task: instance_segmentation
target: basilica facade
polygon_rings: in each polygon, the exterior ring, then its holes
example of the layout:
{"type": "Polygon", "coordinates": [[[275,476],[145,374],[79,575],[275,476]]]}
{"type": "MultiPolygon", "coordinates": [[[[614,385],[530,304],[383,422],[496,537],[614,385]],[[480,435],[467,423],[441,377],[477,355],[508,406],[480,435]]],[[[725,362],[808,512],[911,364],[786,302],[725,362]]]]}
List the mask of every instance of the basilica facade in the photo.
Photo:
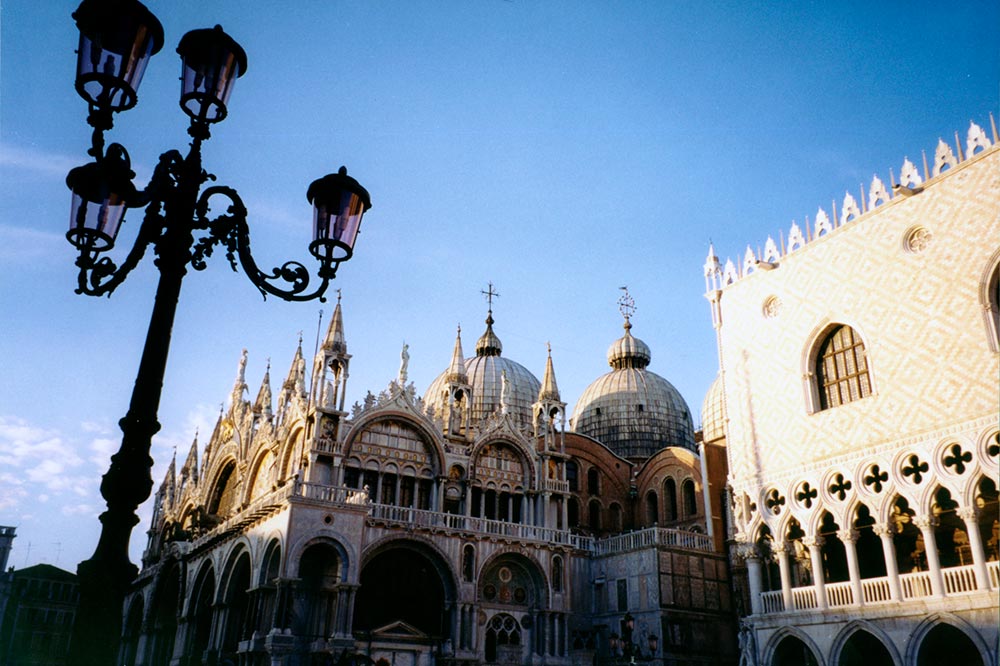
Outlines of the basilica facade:
{"type": "Polygon", "coordinates": [[[721,446],[697,442],[690,411],[675,387],[648,369],[652,350],[632,333],[630,302],[623,300],[624,334],[608,348],[609,372],[592,383],[580,398],[569,424],[549,351],[540,380],[523,365],[504,356],[491,308],[473,354],[466,357],[460,329],[451,347],[451,362],[420,396],[408,378],[406,347],[398,376],[383,390],[350,407],[344,403],[351,362],[340,299],[316,357],[309,363],[299,348],[275,395],[268,370],[253,401],[245,379],[246,351],[241,359],[230,402],[203,448],[195,440],[183,464],[173,461],[159,490],[142,569],[125,607],[122,664],[142,664],[575,664],[637,659],[703,664],[736,661],[735,625],[723,526],[726,453],[721,446]]]}
{"type": "Polygon", "coordinates": [[[992,117],[989,133],[972,123],[964,142],[940,143],[920,168],[907,158],[898,172],[816,215],[735,262],[722,262],[711,249],[704,269],[719,354],[718,375],[703,403],[701,429],[695,432],[689,408],[673,386],[649,369],[653,351],[634,334],[628,294],[622,301],[625,333],[608,348],[609,371],[584,390],[568,420],[550,351],[540,377],[504,355],[491,310],[470,356],[458,330],[447,366],[421,395],[408,379],[406,348],[398,377],[357,405],[345,405],[351,356],[340,301],[316,357],[307,360],[300,346],[274,395],[269,370],[251,401],[242,357],[228,407],[203,447],[195,440],[185,460],[172,463],[158,492],[143,567],[124,608],[122,664],[379,664],[730,664],[742,666],[922,666],[943,663],[987,665],[998,659],[1000,398],[1000,150],[992,117]]]}
{"type": "Polygon", "coordinates": [[[704,270],[719,349],[719,375],[706,401],[705,438],[725,442],[728,453],[734,582],[747,613],[741,627],[742,664],[917,666],[936,664],[987,665],[998,659],[998,424],[1000,237],[1000,161],[996,127],[990,117],[991,135],[971,123],[965,141],[939,142],[930,161],[924,156],[922,169],[907,158],[888,188],[877,175],[859,202],[848,192],[838,213],[820,209],[813,220],[765,243],[763,253],[748,248],[742,262],[721,262],[711,250],[704,270]]]}

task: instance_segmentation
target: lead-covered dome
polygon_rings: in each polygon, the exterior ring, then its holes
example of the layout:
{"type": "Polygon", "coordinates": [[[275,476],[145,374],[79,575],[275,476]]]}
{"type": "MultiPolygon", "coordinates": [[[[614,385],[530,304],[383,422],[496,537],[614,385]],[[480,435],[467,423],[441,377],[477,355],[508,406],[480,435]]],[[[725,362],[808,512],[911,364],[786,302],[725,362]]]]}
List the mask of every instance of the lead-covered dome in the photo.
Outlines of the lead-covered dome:
{"type": "MultiPolygon", "coordinates": [[[[492,328],[494,322],[491,312],[486,319],[487,329],[476,343],[476,355],[460,361],[453,359],[452,367],[437,377],[428,388],[424,395],[424,402],[440,415],[447,409],[448,383],[460,380],[471,388],[471,423],[476,424],[500,410],[504,379],[506,373],[507,389],[506,410],[515,423],[524,428],[532,427],[532,404],[538,399],[541,384],[533,374],[517,362],[502,356],[502,345],[492,328]]],[[[456,354],[461,357],[460,337],[456,342],[456,354]]]]}
{"type": "Polygon", "coordinates": [[[726,414],[721,375],[718,375],[707,392],[703,403],[701,416],[702,420],[702,437],[704,442],[711,442],[724,439],[726,435],[726,414]]]}
{"type": "Polygon", "coordinates": [[[590,384],[577,402],[572,421],[572,431],[595,438],[620,456],[631,459],[645,459],[665,447],[680,446],[696,452],[690,410],[678,391],[665,379],[645,369],[651,360],[650,348],[641,340],[631,335],[631,324],[626,316],[625,334],[608,348],[608,363],[614,369],[590,384]]]}

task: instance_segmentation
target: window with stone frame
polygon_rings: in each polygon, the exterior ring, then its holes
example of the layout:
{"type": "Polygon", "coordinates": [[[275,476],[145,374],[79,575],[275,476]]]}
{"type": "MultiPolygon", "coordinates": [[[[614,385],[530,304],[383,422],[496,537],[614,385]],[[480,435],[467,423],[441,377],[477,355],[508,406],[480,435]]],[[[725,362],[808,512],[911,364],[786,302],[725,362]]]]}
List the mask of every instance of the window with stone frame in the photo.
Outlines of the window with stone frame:
{"type": "Polygon", "coordinates": [[[850,326],[840,325],[824,337],[819,346],[816,356],[816,374],[819,397],[819,409],[823,410],[842,405],[869,396],[871,391],[866,351],[862,339],[850,326]]]}

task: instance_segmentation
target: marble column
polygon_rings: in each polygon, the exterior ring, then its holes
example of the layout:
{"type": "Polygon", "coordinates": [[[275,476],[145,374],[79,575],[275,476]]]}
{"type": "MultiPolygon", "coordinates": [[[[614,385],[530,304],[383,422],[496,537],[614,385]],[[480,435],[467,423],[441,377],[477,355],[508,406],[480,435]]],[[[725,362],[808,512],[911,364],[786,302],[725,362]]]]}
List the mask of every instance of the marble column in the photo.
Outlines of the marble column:
{"type": "Polygon", "coordinates": [[[760,614],[762,611],[761,594],[762,590],[762,576],[761,563],[756,546],[752,544],[746,543],[740,545],[740,554],[745,560],[748,572],[749,589],[751,606],[751,614],[760,614]]]}
{"type": "Polygon", "coordinates": [[[789,546],[784,543],[774,545],[772,551],[777,558],[779,568],[782,591],[782,595],[784,611],[789,611],[794,610],[794,602],[792,592],[790,565],[788,560],[789,556],[789,546]]]}
{"type": "Polygon", "coordinates": [[[859,534],[857,530],[849,528],[837,531],[837,535],[845,547],[845,551],[848,567],[853,599],[853,604],[857,606],[864,605],[864,599],[859,570],[856,545],[859,534]]]}
{"type": "Polygon", "coordinates": [[[828,606],[825,587],[825,577],[823,568],[822,551],[823,539],[820,537],[807,537],[802,538],[803,544],[807,546],[810,552],[816,600],[818,609],[822,610],[826,610],[828,606]]]}
{"type": "Polygon", "coordinates": [[[938,522],[936,517],[924,515],[914,517],[913,524],[919,528],[923,536],[925,553],[929,570],[932,595],[936,597],[945,597],[945,591],[934,530],[938,522]]]}
{"type": "Polygon", "coordinates": [[[978,590],[989,590],[990,586],[983,545],[978,523],[978,511],[976,507],[962,507],[955,513],[964,521],[972,554],[977,586],[978,590]]]}
{"type": "Polygon", "coordinates": [[[873,531],[880,538],[882,546],[891,600],[897,602],[902,600],[902,595],[895,549],[893,538],[895,531],[891,524],[876,523],[873,527],[873,531]]]}

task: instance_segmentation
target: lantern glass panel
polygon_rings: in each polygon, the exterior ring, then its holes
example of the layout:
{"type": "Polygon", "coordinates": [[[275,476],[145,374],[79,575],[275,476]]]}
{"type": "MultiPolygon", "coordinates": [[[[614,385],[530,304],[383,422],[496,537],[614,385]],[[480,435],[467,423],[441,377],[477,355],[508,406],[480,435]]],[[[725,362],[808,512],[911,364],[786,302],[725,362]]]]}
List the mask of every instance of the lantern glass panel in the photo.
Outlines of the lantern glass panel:
{"type": "Polygon", "coordinates": [[[182,61],[182,87],[180,103],[182,108],[192,119],[209,123],[219,122],[226,117],[228,104],[235,80],[246,71],[246,56],[241,47],[218,26],[213,29],[191,31],[184,36],[178,48],[182,61]]]}
{"type": "Polygon", "coordinates": [[[112,247],[124,216],[126,205],[124,196],[110,191],[102,201],[91,201],[77,193],[73,192],[71,208],[70,227],[67,236],[71,243],[79,249],[89,249],[95,251],[104,251],[112,247]]]}
{"type": "Polygon", "coordinates": [[[333,245],[332,259],[336,262],[343,261],[351,257],[365,207],[365,203],[357,193],[343,190],[330,202],[317,198],[314,203],[314,242],[333,245]]]}
{"type": "Polygon", "coordinates": [[[89,4],[85,2],[75,14],[80,32],[77,67],[76,89],[85,100],[99,108],[120,111],[133,107],[137,101],[136,92],[151,56],[161,48],[163,40],[162,25],[141,3],[124,3],[100,5],[89,4]]]}

